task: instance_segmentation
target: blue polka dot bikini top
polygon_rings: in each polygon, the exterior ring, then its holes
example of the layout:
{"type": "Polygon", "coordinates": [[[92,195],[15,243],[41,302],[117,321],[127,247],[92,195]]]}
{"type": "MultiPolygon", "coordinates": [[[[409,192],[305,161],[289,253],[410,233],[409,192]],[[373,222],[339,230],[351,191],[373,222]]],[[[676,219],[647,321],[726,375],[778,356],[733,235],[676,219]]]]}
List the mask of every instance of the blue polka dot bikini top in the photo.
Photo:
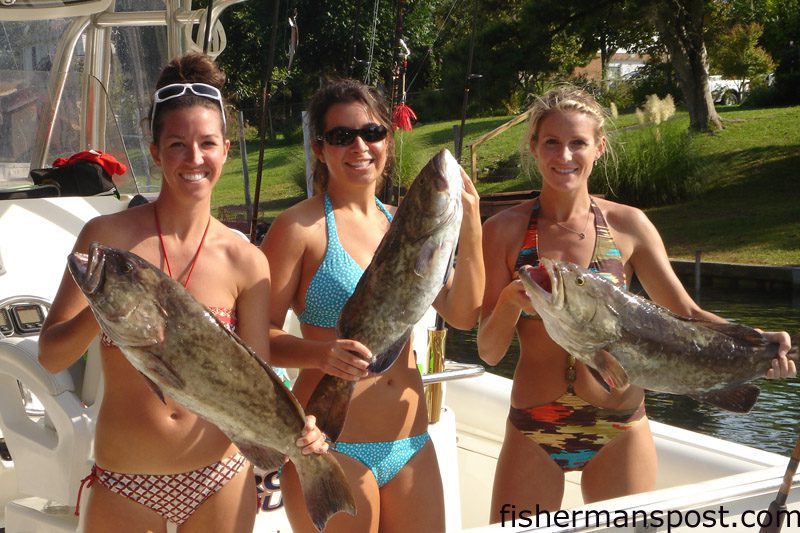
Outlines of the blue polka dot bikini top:
{"type": "MultiPolygon", "coordinates": [[[[297,317],[301,322],[320,327],[334,328],[342,308],[354,291],[359,280],[363,274],[363,269],[346,251],[342,246],[339,240],[332,204],[326,191],[323,198],[326,222],[327,242],[327,248],[324,258],[307,289],[305,297],[305,306],[303,312],[297,317]]],[[[393,217],[376,197],[375,203],[391,223],[393,217]]]]}

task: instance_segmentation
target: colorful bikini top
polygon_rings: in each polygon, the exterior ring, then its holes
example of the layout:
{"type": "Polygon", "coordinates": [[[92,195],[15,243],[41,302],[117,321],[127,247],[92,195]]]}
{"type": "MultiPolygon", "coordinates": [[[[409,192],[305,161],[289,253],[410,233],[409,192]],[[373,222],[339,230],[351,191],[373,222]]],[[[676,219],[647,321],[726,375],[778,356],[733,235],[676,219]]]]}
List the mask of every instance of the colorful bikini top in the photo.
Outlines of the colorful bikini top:
{"type": "MultiPolygon", "coordinates": [[[[322,262],[314,275],[306,291],[304,311],[298,316],[299,321],[316,326],[330,328],[335,327],[342,308],[354,291],[357,284],[363,273],[361,266],[348,254],[339,241],[332,204],[326,191],[323,198],[326,222],[327,248],[322,262]]],[[[375,203],[391,223],[392,215],[376,197],[375,203]]]]}
{"type": "MultiPolygon", "coordinates": [[[[595,221],[596,241],[592,258],[588,268],[592,271],[598,273],[616,285],[626,288],[626,279],[620,251],[617,247],[601,211],[594,201],[590,199],[595,221]]],[[[528,228],[526,232],[522,247],[518,255],[515,267],[516,271],[525,264],[535,267],[539,266],[538,243],[538,214],[541,207],[538,198],[534,204],[531,214],[528,228]]],[[[528,318],[535,318],[537,317],[523,312],[521,317],[528,318]]]]}
{"type": "MultiPolygon", "coordinates": [[[[235,309],[222,307],[208,306],[207,309],[222,323],[224,327],[230,331],[234,331],[237,320],[235,309]]],[[[113,340],[103,331],[101,331],[100,340],[103,345],[108,346],[115,346],[113,340]]]]}

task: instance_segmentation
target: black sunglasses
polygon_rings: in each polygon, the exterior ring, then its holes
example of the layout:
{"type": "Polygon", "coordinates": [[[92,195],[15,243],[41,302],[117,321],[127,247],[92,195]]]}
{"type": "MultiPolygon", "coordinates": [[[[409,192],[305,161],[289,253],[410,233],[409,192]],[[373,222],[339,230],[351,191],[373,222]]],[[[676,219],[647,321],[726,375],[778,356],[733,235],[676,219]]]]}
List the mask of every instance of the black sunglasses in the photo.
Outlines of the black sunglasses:
{"type": "Polygon", "coordinates": [[[357,129],[344,127],[343,126],[335,127],[325,132],[322,136],[317,138],[318,141],[326,141],[328,144],[340,146],[347,146],[353,143],[357,136],[361,137],[364,141],[369,143],[383,141],[386,137],[388,132],[386,127],[378,124],[371,123],[357,129]]]}

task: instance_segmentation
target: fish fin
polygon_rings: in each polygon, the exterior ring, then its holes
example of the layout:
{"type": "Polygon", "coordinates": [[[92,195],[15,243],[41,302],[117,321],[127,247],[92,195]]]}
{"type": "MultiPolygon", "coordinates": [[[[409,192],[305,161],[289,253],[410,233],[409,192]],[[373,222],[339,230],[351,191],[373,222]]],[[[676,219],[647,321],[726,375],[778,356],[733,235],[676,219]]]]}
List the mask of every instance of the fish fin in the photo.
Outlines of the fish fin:
{"type": "Polygon", "coordinates": [[[593,359],[595,367],[602,379],[610,389],[623,389],[629,385],[629,379],[627,373],[615,357],[605,350],[598,350],[593,359]]]}
{"type": "Polygon", "coordinates": [[[736,413],[745,414],[751,410],[757,399],[760,393],[760,388],[752,384],[743,384],[737,387],[690,396],[699,401],[712,405],[721,409],[736,413]]]}
{"type": "Polygon", "coordinates": [[[313,392],[306,407],[305,412],[316,417],[316,425],[322,431],[333,441],[337,441],[345,422],[352,393],[356,382],[325,374],[313,392]]]}
{"type": "Polygon", "coordinates": [[[748,326],[734,323],[724,323],[705,321],[703,319],[702,324],[710,329],[731,337],[738,338],[755,345],[766,345],[768,341],[763,336],[760,332],[748,326]]]}
{"type": "Polygon", "coordinates": [[[421,247],[417,255],[414,268],[414,273],[423,278],[428,273],[436,255],[441,249],[441,244],[432,236],[427,238],[421,247]]]}
{"type": "Polygon", "coordinates": [[[171,387],[178,389],[183,389],[185,386],[185,381],[166,363],[163,360],[153,357],[148,359],[147,368],[150,372],[158,375],[160,380],[161,380],[171,387]]]}
{"type": "Polygon", "coordinates": [[[143,373],[140,372],[141,375],[150,388],[164,404],[166,404],[165,397],[160,387],[152,380],[143,373]]]}
{"type": "Polygon", "coordinates": [[[244,456],[253,464],[269,472],[277,470],[284,464],[286,455],[276,450],[248,442],[243,442],[234,440],[234,442],[244,456]]]}
{"type": "Polygon", "coordinates": [[[611,392],[611,387],[606,382],[602,376],[596,369],[592,367],[587,365],[587,367],[592,375],[595,379],[603,388],[607,392],[611,392]]]}
{"type": "Polygon", "coordinates": [[[355,502],[348,482],[339,464],[332,454],[312,454],[307,456],[303,456],[294,462],[309,515],[317,530],[322,531],[331,515],[343,511],[355,517],[356,511],[355,502]]]}
{"type": "Polygon", "coordinates": [[[402,335],[385,350],[382,353],[375,356],[373,361],[367,368],[368,371],[379,375],[389,369],[396,360],[410,338],[413,327],[409,327],[402,335]]]}

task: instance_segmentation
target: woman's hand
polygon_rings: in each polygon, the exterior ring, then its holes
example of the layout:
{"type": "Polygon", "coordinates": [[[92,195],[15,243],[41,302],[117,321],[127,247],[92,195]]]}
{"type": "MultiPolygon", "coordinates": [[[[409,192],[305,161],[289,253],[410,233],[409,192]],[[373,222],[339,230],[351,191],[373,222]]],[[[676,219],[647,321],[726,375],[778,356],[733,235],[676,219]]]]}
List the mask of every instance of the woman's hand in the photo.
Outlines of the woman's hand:
{"type": "Polygon", "coordinates": [[[368,375],[367,369],[373,358],[369,349],[358,341],[347,339],[339,339],[327,343],[324,352],[318,368],[327,374],[347,380],[356,381],[368,375]]]}
{"type": "Polygon", "coordinates": [[[521,281],[518,278],[513,280],[503,288],[499,296],[497,305],[505,305],[513,307],[514,309],[523,311],[529,315],[535,315],[537,314],[529,298],[521,281]]]}
{"type": "Polygon", "coordinates": [[[461,235],[466,235],[465,231],[471,231],[480,238],[481,223],[480,214],[480,199],[479,194],[470,178],[462,168],[460,169],[463,185],[461,196],[463,215],[461,229],[461,235]]]}
{"type": "Polygon", "coordinates": [[[300,437],[296,442],[297,447],[301,448],[302,455],[309,455],[313,453],[322,454],[327,453],[329,445],[325,434],[320,431],[316,424],[316,419],[314,415],[306,415],[306,423],[300,437]]]}
{"type": "Polygon", "coordinates": [[[797,374],[795,362],[787,358],[787,354],[791,346],[790,338],[787,332],[784,331],[780,332],[762,332],[763,336],[769,341],[779,344],[778,357],[772,360],[771,367],[764,376],[769,379],[783,379],[796,377],[797,374]]]}

